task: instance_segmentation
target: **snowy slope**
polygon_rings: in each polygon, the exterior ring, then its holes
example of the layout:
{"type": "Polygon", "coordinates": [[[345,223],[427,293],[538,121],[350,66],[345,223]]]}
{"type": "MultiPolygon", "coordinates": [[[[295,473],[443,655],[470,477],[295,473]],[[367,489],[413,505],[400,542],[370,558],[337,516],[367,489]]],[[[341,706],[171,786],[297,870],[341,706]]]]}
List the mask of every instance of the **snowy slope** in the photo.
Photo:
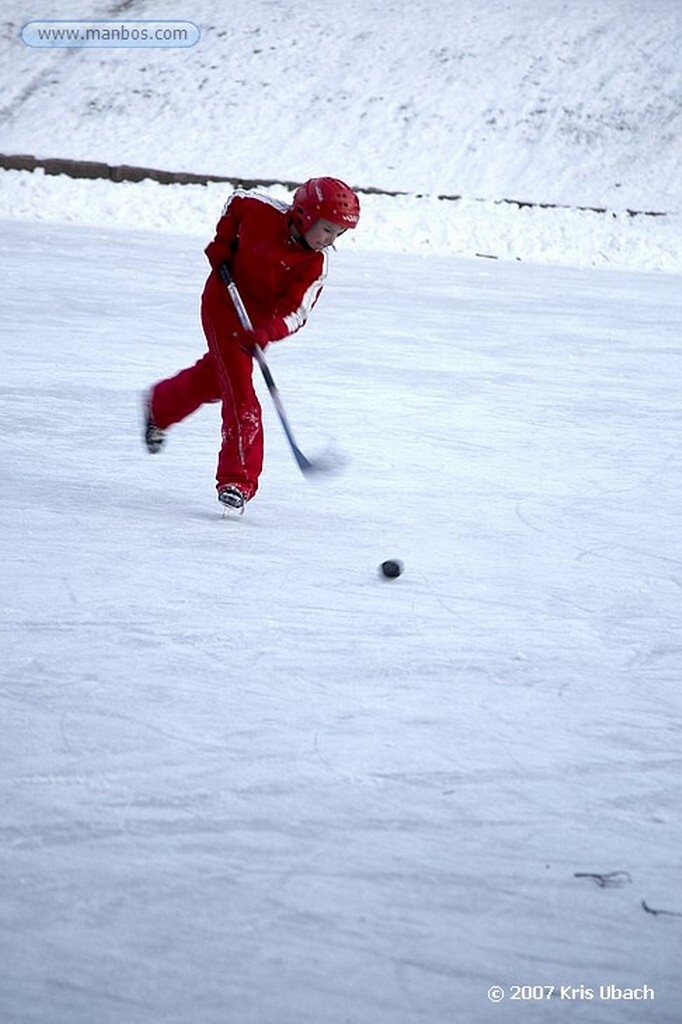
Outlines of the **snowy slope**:
{"type": "Polygon", "coordinates": [[[677,0],[573,0],[417,0],[408,4],[383,0],[312,0],[238,0],[227,5],[210,0],[195,0],[191,6],[157,0],[75,3],[48,0],[34,11],[21,0],[4,0],[0,61],[0,152],[24,152],[226,174],[297,180],[329,170],[355,184],[407,191],[641,209],[680,209],[681,66],[682,8],[677,0]],[[201,41],[191,50],[37,50],[21,45],[17,32],[29,18],[115,18],[190,18],[201,28],[201,41]]]}
{"type": "Polygon", "coordinates": [[[681,590],[679,400],[675,364],[681,307],[678,277],[597,273],[497,263],[337,253],[327,290],[305,335],[272,350],[272,364],[302,447],[312,453],[334,437],[351,458],[346,474],[316,488],[300,478],[267,402],[267,467],[262,491],[241,522],[221,521],[212,491],[219,411],[210,406],[173,431],[163,456],[148,458],[138,436],[139,389],[202,351],[196,304],[205,269],[199,247],[185,238],[5,222],[0,233],[3,376],[0,385],[0,442],[3,458],[0,808],[0,1020],[10,1024],[476,1024],[489,1021],[678,1024],[680,919],[643,910],[682,911],[679,860],[681,590]],[[652,988],[647,1004],[600,999],[565,1000],[558,986],[652,988]],[[552,1001],[490,1003],[490,985],[557,985],[552,1001]],[[377,578],[376,565],[390,555],[405,559],[406,574],[390,584],[377,578]],[[617,874],[605,888],[578,873],[617,874]]]}
{"type": "MultiPolygon", "coordinates": [[[[676,0],[650,0],[636,7],[627,0],[599,4],[469,2],[412,4],[360,3],[239,2],[230,6],[199,0],[191,12],[201,31],[200,43],[186,50],[34,49],[19,42],[18,31],[28,16],[24,5],[13,0],[2,7],[7,19],[0,41],[0,152],[17,152],[296,181],[317,173],[334,173],[361,187],[382,187],[412,194],[395,197],[364,195],[362,226],[346,244],[363,250],[466,255],[600,267],[642,268],[676,272],[682,269],[679,156],[680,121],[679,6],[676,0]],[[509,206],[509,199],[571,208],[509,206]],[[665,213],[664,217],[630,216],[632,209],[665,213]],[[606,206],[606,214],[576,208],[606,206]]],[[[226,189],[115,184],[0,171],[0,216],[140,227],[210,237],[226,189]]],[[[133,0],[123,5],[45,6],[40,17],[188,17],[184,7],[133,0]]]]}

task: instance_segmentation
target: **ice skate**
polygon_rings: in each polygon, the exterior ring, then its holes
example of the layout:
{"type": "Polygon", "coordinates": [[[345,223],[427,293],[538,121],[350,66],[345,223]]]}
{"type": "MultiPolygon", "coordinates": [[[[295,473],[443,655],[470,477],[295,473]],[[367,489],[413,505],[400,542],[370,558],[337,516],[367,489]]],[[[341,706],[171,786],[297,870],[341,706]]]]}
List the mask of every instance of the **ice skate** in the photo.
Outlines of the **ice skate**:
{"type": "Polygon", "coordinates": [[[144,400],[144,409],[145,425],[144,438],[147,449],[150,454],[154,454],[159,452],[165,443],[166,435],[165,431],[156,426],[153,420],[151,410],[151,394],[146,394],[144,400]]]}
{"type": "Polygon", "coordinates": [[[243,492],[237,487],[233,485],[228,485],[219,489],[218,496],[218,500],[224,506],[224,516],[234,514],[243,515],[246,503],[246,498],[243,492]]]}

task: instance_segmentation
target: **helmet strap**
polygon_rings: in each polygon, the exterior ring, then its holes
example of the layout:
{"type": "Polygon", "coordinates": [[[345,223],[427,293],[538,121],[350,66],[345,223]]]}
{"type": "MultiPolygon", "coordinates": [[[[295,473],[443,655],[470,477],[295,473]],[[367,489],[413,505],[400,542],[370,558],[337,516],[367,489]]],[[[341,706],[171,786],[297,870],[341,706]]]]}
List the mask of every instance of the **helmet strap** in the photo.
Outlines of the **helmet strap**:
{"type": "Polygon", "coordinates": [[[310,245],[307,242],[295,224],[291,215],[289,218],[290,236],[295,243],[310,251],[314,251],[310,245]]]}

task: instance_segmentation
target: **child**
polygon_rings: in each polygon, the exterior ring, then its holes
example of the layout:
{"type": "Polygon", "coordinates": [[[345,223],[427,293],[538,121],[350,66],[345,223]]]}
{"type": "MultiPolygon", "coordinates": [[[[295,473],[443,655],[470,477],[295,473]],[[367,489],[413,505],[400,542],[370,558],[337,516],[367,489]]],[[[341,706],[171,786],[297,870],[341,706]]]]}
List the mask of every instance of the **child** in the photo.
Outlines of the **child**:
{"type": "Polygon", "coordinates": [[[229,510],[240,513],[257,491],[263,460],[263,436],[260,405],[253,386],[253,347],[284,339],[304,325],[322,289],[327,271],[327,248],[346,230],[358,224],[360,209],[358,197],[350,187],[335,178],[312,178],[296,189],[291,206],[259,194],[236,190],[227,201],[217,226],[216,237],[205,250],[212,269],[202,296],[201,318],[209,350],[196,364],[155,385],[146,397],[145,443],[150,454],[158,452],[165,442],[165,431],[207,402],[222,401],[222,443],[218,458],[217,479],[218,500],[229,510]],[[226,262],[254,326],[252,333],[244,330],[219,271],[226,262]]]}

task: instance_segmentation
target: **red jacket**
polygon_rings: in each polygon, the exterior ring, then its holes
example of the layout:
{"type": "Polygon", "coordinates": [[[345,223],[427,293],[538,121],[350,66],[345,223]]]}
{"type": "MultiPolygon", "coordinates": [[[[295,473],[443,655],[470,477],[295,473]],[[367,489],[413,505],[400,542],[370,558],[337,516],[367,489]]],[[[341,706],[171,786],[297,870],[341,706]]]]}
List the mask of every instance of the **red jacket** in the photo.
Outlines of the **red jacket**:
{"type": "Polygon", "coordinates": [[[230,298],[218,272],[221,263],[227,262],[255,328],[263,328],[271,341],[279,340],[293,333],[303,326],[322,289],[327,270],[327,255],[323,252],[313,251],[291,237],[290,206],[265,196],[237,190],[228,199],[217,226],[215,239],[204,250],[214,271],[207,282],[206,292],[212,308],[222,319],[227,318],[235,325],[235,333],[242,333],[230,298]]]}

